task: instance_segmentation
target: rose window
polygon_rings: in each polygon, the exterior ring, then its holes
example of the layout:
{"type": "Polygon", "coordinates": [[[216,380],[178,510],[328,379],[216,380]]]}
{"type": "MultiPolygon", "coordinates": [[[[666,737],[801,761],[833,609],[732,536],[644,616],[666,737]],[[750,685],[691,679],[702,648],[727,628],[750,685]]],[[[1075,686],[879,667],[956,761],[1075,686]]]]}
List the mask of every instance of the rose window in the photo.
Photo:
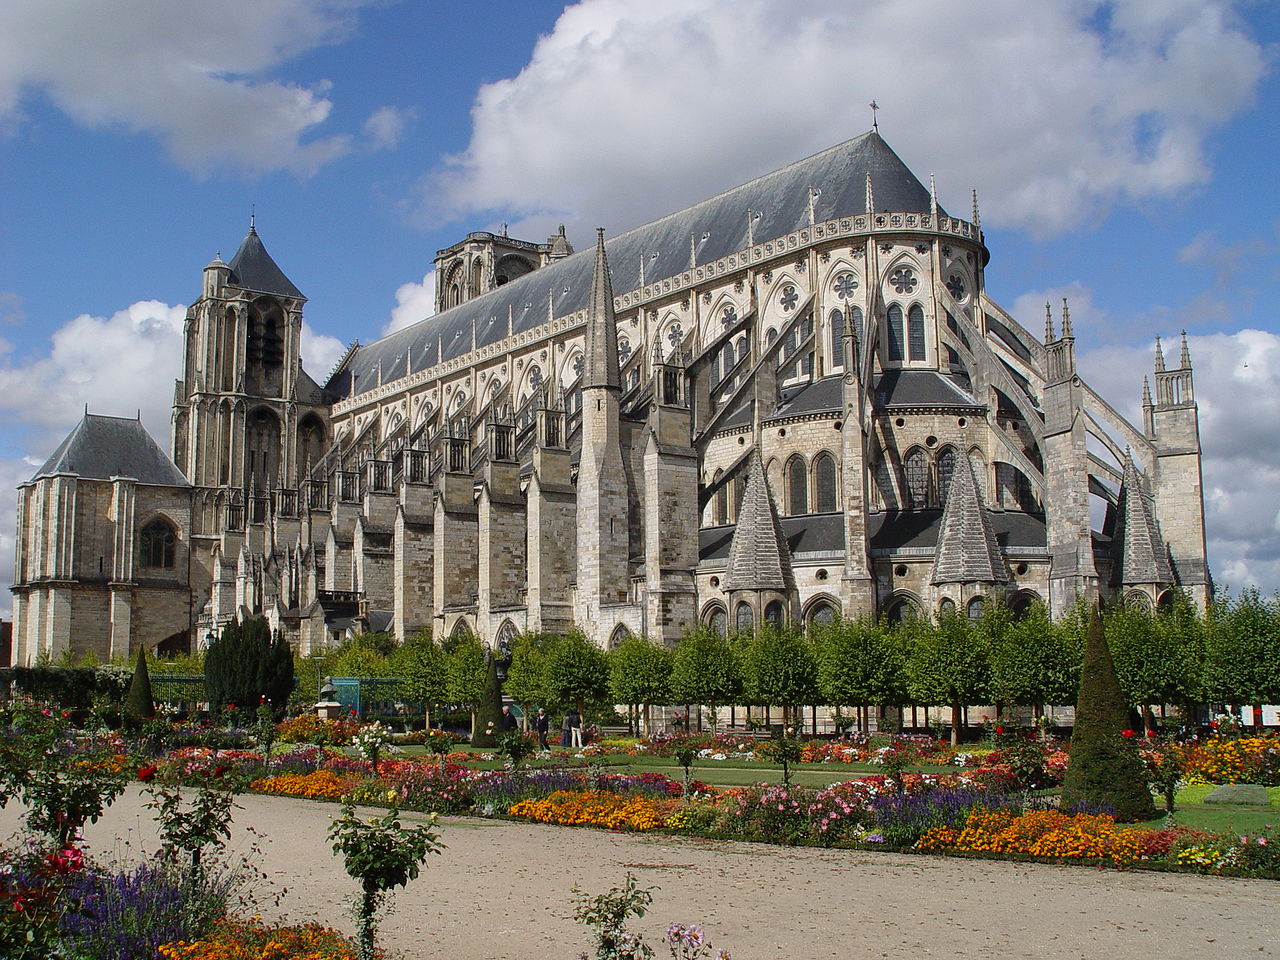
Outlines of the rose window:
{"type": "Polygon", "coordinates": [[[683,331],[680,323],[675,322],[668,328],[667,335],[667,339],[673,348],[679,345],[683,337],[683,331]]]}
{"type": "Polygon", "coordinates": [[[953,274],[947,279],[946,286],[951,295],[958,301],[963,300],[966,294],[966,286],[962,277],[957,274],[953,274]]]}
{"type": "Polygon", "coordinates": [[[914,275],[913,271],[909,268],[901,267],[894,271],[889,278],[890,283],[894,286],[895,291],[900,294],[911,293],[914,289],[918,282],[914,275]]]}
{"type": "Polygon", "coordinates": [[[852,273],[844,272],[837,276],[834,285],[834,290],[837,298],[843,301],[848,299],[853,296],[854,292],[858,286],[858,282],[852,273]]]}
{"type": "Polygon", "coordinates": [[[799,300],[797,290],[793,285],[787,285],[782,288],[781,296],[778,300],[785,313],[794,310],[799,300]]]}

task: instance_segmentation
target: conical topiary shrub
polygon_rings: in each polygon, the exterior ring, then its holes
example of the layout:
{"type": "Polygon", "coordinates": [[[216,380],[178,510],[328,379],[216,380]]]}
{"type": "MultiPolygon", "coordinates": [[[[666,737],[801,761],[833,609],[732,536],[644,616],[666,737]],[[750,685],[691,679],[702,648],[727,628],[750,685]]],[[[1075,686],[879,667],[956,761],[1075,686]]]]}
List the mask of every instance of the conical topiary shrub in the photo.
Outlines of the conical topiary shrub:
{"type": "Polygon", "coordinates": [[[146,658],[145,647],[139,645],[137,659],[125,702],[126,715],[135,720],[147,720],[155,718],[155,705],[146,658]]]}
{"type": "Polygon", "coordinates": [[[489,656],[488,661],[485,682],[476,717],[476,728],[472,731],[471,745],[489,749],[495,748],[502,733],[501,724],[502,690],[498,675],[498,667],[495,656],[489,656]]]}
{"type": "Polygon", "coordinates": [[[1152,819],[1156,814],[1142,761],[1137,752],[1132,731],[1126,731],[1128,705],[1118,681],[1099,617],[1095,612],[1089,622],[1068,767],[1064,780],[1061,801],[1062,808],[1068,810],[1082,805],[1090,809],[1113,811],[1117,821],[1128,822],[1152,819]]]}

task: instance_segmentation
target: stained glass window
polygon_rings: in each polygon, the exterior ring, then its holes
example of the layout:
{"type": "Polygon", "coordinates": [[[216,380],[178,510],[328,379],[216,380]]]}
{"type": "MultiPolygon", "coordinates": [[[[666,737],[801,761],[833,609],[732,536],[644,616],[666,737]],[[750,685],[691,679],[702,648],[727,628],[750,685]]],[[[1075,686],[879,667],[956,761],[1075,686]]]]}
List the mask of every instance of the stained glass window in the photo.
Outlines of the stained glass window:
{"type": "Polygon", "coordinates": [[[908,333],[909,361],[922,361],[926,359],[925,319],[922,308],[918,304],[912,306],[908,313],[908,333]]]}
{"type": "Polygon", "coordinates": [[[852,297],[859,284],[853,274],[848,272],[845,272],[838,275],[835,280],[834,289],[837,298],[843,301],[852,297]]]}
{"type": "Polygon", "coordinates": [[[803,460],[798,457],[791,461],[788,467],[788,480],[790,511],[792,515],[804,514],[808,512],[807,482],[807,471],[803,460]]]}
{"type": "Polygon", "coordinates": [[[918,282],[910,268],[900,267],[893,272],[889,279],[896,292],[900,294],[912,292],[916,286],[918,282]]]}
{"type": "Polygon", "coordinates": [[[779,298],[779,302],[784,312],[789,312],[796,308],[799,298],[796,288],[792,285],[788,284],[783,287],[779,298]]]}
{"type": "Polygon", "coordinates": [[[907,502],[908,509],[922,509],[928,507],[929,469],[929,458],[921,448],[915,448],[907,456],[904,462],[907,502]]]}
{"type": "Polygon", "coordinates": [[[887,358],[889,362],[901,362],[904,358],[903,321],[903,312],[901,306],[894,304],[887,309],[887,358]]]}
{"type": "Polygon", "coordinates": [[[815,459],[814,466],[815,490],[815,508],[817,513],[831,513],[837,511],[836,466],[834,457],[827,453],[822,453],[815,459]]]}
{"type": "Polygon", "coordinates": [[[955,451],[949,447],[940,452],[937,459],[939,504],[945,505],[951,481],[955,470],[956,460],[955,451]]]}
{"type": "Polygon", "coordinates": [[[842,311],[834,308],[829,315],[831,367],[841,369],[844,365],[844,346],[843,342],[844,330],[844,316],[842,311]]]}
{"type": "Polygon", "coordinates": [[[171,569],[175,566],[174,552],[176,538],[172,527],[162,520],[156,519],[145,525],[139,535],[140,555],[141,566],[171,569]]]}

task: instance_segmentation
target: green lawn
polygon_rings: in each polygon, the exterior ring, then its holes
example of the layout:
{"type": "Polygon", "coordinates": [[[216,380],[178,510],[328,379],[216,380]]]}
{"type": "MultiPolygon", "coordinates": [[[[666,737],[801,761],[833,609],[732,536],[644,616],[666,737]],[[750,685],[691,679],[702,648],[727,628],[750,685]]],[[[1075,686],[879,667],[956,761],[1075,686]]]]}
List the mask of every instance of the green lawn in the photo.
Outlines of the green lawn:
{"type": "MultiPolygon", "coordinates": [[[[1210,831],[1246,833],[1253,833],[1267,826],[1280,824],[1280,787],[1266,788],[1272,804],[1268,807],[1240,805],[1204,804],[1204,799],[1215,789],[1216,785],[1193,785],[1179,791],[1175,804],[1175,818],[1177,824],[1210,831]]],[[[1163,826],[1163,817],[1139,825],[1157,829],[1163,826]]],[[[1162,801],[1157,799],[1157,807],[1162,806],[1162,801]]]]}

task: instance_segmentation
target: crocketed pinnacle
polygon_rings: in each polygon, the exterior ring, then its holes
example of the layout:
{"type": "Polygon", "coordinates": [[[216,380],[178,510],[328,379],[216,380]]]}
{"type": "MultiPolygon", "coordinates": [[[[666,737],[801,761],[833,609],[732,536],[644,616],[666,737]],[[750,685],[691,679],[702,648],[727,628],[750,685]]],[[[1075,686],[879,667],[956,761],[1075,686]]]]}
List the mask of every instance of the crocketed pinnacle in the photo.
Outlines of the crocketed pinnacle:
{"type": "Polygon", "coordinates": [[[1116,508],[1116,522],[1111,546],[1112,562],[1111,581],[1113,585],[1157,584],[1173,584],[1173,572],[1143,480],[1131,456],[1126,456],[1122,474],[1122,481],[1116,508]]]}
{"type": "Polygon", "coordinates": [[[586,353],[582,387],[619,387],[620,383],[616,320],[611,280],[605,248],[603,228],[599,228],[595,260],[587,312],[586,353]]]}
{"type": "Polygon", "coordinates": [[[783,533],[758,450],[752,453],[748,466],[748,477],[730,549],[728,566],[723,586],[726,591],[745,590],[764,590],[787,591],[795,588],[790,549],[783,533]]]}
{"type": "Polygon", "coordinates": [[[957,457],[948,489],[931,578],[933,584],[954,583],[1002,583],[1008,580],[1007,569],[988,512],[984,505],[969,457],[957,457]]]}

